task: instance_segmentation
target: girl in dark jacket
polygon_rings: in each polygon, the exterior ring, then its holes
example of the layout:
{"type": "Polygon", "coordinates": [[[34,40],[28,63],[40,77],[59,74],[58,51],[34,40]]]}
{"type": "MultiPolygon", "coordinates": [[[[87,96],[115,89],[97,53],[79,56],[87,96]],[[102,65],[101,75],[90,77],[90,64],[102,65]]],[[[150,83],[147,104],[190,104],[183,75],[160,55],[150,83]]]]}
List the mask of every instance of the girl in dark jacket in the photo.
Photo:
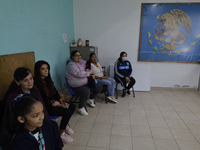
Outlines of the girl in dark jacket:
{"type": "Polygon", "coordinates": [[[35,64],[35,71],[34,75],[35,85],[40,89],[40,93],[45,104],[47,108],[48,112],[50,116],[62,116],[61,122],[60,125],[60,133],[63,143],[70,143],[74,140],[69,135],[73,134],[74,131],[71,129],[68,123],[76,108],[75,104],[71,102],[63,102],[58,92],[55,87],[51,78],[50,72],[50,68],[49,64],[45,61],[44,61],[40,60],[42,61],[37,61],[35,64]]]}
{"type": "Polygon", "coordinates": [[[9,103],[7,109],[6,107],[5,122],[6,127],[5,125],[4,137],[10,141],[10,150],[28,150],[26,149],[33,150],[62,150],[62,146],[63,146],[61,139],[56,127],[52,123],[51,121],[44,118],[44,111],[43,104],[38,100],[29,95],[31,94],[29,93],[24,93],[26,94],[21,94],[17,96],[14,100],[9,103]],[[16,130],[17,126],[18,128],[16,132],[16,130]]]}
{"type": "Polygon", "coordinates": [[[136,81],[135,80],[131,75],[132,73],[132,68],[131,64],[127,59],[127,54],[126,52],[122,52],[121,51],[120,56],[117,61],[116,61],[114,66],[115,76],[116,81],[120,82],[123,86],[124,87],[122,95],[122,97],[124,97],[126,93],[130,95],[130,88],[132,88],[136,81]]]}

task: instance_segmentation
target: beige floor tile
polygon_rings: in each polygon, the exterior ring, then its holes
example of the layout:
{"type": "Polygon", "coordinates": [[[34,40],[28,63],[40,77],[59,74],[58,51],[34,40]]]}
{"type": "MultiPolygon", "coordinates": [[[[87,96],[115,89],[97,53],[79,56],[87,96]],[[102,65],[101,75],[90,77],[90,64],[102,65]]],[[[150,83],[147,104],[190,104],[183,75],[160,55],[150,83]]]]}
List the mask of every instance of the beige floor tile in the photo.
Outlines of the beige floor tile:
{"type": "Polygon", "coordinates": [[[73,130],[77,122],[69,121],[69,123],[68,123],[73,130]]]}
{"type": "Polygon", "coordinates": [[[112,124],[98,123],[96,122],[94,125],[93,130],[92,128],[92,133],[96,133],[107,134],[111,134],[111,132],[112,124]]]}
{"type": "Polygon", "coordinates": [[[185,106],[185,105],[180,99],[176,100],[169,100],[168,98],[168,100],[172,106],[185,106]]]}
{"type": "Polygon", "coordinates": [[[200,142],[200,130],[190,130],[198,141],[200,142]]]}
{"type": "Polygon", "coordinates": [[[130,111],[130,117],[137,117],[146,118],[146,114],[144,110],[132,110],[134,109],[128,111],[130,111]]]}
{"type": "Polygon", "coordinates": [[[186,129],[171,129],[171,131],[173,135],[176,140],[183,140],[192,141],[196,141],[195,137],[193,135],[190,130],[186,129]]]}
{"type": "Polygon", "coordinates": [[[87,105],[86,107],[89,115],[94,115],[98,114],[99,109],[100,105],[101,104],[96,103],[95,106],[96,104],[95,108],[91,107],[87,105]]]}
{"type": "Polygon", "coordinates": [[[153,97],[156,103],[157,100],[158,101],[164,101],[168,99],[166,98],[163,94],[159,96],[157,95],[153,95],[153,97]]]}
{"type": "Polygon", "coordinates": [[[99,110],[98,114],[103,115],[113,115],[114,111],[114,108],[110,107],[112,108],[105,108],[101,107],[99,110]]]}
{"type": "Polygon", "coordinates": [[[129,136],[112,135],[111,134],[110,147],[110,148],[115,149],[131,150],[132,150],[132,148],[131,137],[129,136]]]}
{"type": "Polygon", "coordinates": [[[109,148],[103,148],[91,147],[87,147],[86,150],[109,150],[109,148]]]}
{"type": "Polygon", "coordinates": [[[198,142],[192,141],[181,141],[177,140],[177,142],[181,150],[200,150],[200,146],[198,142]]]}
{"type": "Polygon", "coordinates": [[[173,106],[176,111],[179,112],[192,112],[185,104],[183,105],[181,105],[173,106]]]}
{"type": "Polygon", "coordinates": [[[143,104],[146,105],[152,104],[156,105],[156,104],[154,99],[142,99],[143,104]]]}
{"type": "Polygon", "coordinates": [[[164,96],[175,96],[174,92],[170,90],[161,90],[161,92],[162,92],[164,96]]]}
{"type": "Polygon", "coordinates": [[[160,111],[145,111],[146,113],[147,118],[159,118],[157,119],[161,118],[162,120],[163,117],[160,111]]]}
{"type": "Polygon", "coordinates": [[[137,126],[133,125],[135,126],[131,126],[132,136],[135,137],[141,137],[148,138],[152,138],[151,132],[149,127],[141,126],[137,126]]]}
{"type": "Polygon", "coordinates": [[[88,116],[82,116],[76,112],[73,115],[69,122],[70,126],[74,129],[75,133],[71,135],[74,140],[73,142],[64,146],[63,150],[73,149],[74,150],[141,150],[200,150],[200,92],[179,89],[177,90],[157,88],[148,92],[135,92],[136,96],[134,99],[132,95],[127,95],[123,98],[119,95],[117,104],[108,102],[106,105],[103,94],[99,94],[95,100],[96,104],[96,108],[87,107],[89,114],[88,116]]]}
{"type": "Polygon", "coordinates": [[[144,107],[143,104],[130,104],[129,107],[130,110],[137,110],[144,111],[144,107]]]}
{"type": "Polygon", "coordinates": [[[123,101],[118,101],[116,105],[115,103],[115,108],[118,109],[129,109],[129,105],[127,101],[126,103],[123,101]],[[121,104],[120,105],[120,103],[121,103],[121,104]]]}
{"type": "Polygon", "coordinates": [[[86,116],[80,116],[78,122],[89,122],[94,123],[97,115],[94,115],[90,114],[86,116]]]}
{"type": "Polygon", "coordinates": [[[130,125],[130,117],[126,116],[122,116],[116,115],[118,116],[114,115],[113,120],[113,124],[119,124],[126,125],[130,125]]]}
{"type": "Polygon", "coordinates": [[[164,100],[155,100],[156,104],[159,105],[171,105],[169,101],[166,99],[162,99],[164,100]]]}
{"type": "Polygon", "coordinates": [[[61,149],[64,150],[85,150],[85,146],[80,146],[68,144],[65,144],[63,148],[61,149]]]}
{"type": "Polygon", "coordinates": [[[103,123],[112,123],[113,117],[113,115],[97,115],[96,122],[103,123]]]}
{"type": "Polygon", "coordinates": [[[189,112],[178,112],[179,116],[183,119],[181,120],[199,120],[199,118],[198,117],[193,114],[195,113],[189,112]]]}
{"type": "Polygon", "coordinates": [[[144,105],[145,112],[146,111],[159,111],[159,109],[157,105],[149,104],[151,105],[144,105]]]}
{"type": "Polygon", "coordinates": [[[130,125],[125,125],[113,124],[112,129],[112,130],[111,134],[114,135],[131,136],[131,129],[130,125]]]}
{"type": "Polygon", "coordinates": [[[135,125],[144,126],[149,126],[147,119],[148,118],[134,117],[129,118],[131,119],[131,125],[135,125]]]}
{"type": "Polygon", "coordinates": [[[176,142],[174,141],[176,140],[172,140],[166,139],[168,140],[164,139],[154,139],[154,140],[157,150],[179,150],[179,148],[176,142]]]}
{"type": "Polygon", "coordinates": [[[130,104],[143,104],[141,99],[139,98],[134,98],[133,100],[128,103],[130,104]]]}
{"type": "Polygon", "coordinates": [[[129,109],[121,109],[117,108],[115,109],[114,110],[114,115],[128,116],[129,118],[129,109]]]}
{"type": "Polygon", "coordinates": [[[178,97],[175,95],[171,96],[166,96],[166,99],[172,101],[179,101],[180,100],[179,97],[178,97]]]}
{"type": "Polygon", "coordinates": [[[71,136],[74,140],[71,144],[73,145],[86,146],[88,142],[90,134],[90,133],[76,132],[72,135],[71,136]]]}
{"type": "Polygon", "coordinates": [[[165,111],[161,112],[165,120],[166,119],[181,119],[177,113],[178,112],[172,111],[165,111]]]}
{"type": "Polygon", "coordinates": [[[133,150],[156,150],[153,139],[151,138],[145,138],[133,137],[132,140],[133,150]]]}
{"type": "Polygon", "coordinates": [[[169,128],[174,129],[188,129],[184,122],[181,120],[180,120],[166,119],[165,120],[167,123],[169,127],[169,128]]]}
{"type": "Polygon", "coordinates": [[[158,105],[158,107],[161,112],[164,111],[175,111],[173,106],[171,105],[158,105]]]}
{"type": "Polygon", "coordinates": [[[151,127],[151,131],[153,136],[153,138],[168,139],[174,139],[169,129],[167,128],[159,128],[151,127]]]}
{"type": "MultiPolygon", "coordinates": [[[[100,108],[110,109],[108,108],[115,108],[115,105],[117,104],[112,103],[108,103],[106,104],[102,104],[101,103],[100,108]]],[[[117,99],[117,101],[118,101],[118,100],[117,99]]]]}
{"type": "Polygon", "coordinates": [[[152,127],[160,127],[167,128],[168,127],[164,119],[162,118],[156,119],[158,118],[148,118],[149,126],[152,127]]]}
{"type": "Polygon", "coordinates": [[[88,147],[98,147],[109,148],[110,139],[110,135],[108,134],[94,134],[92,133],[89,140],[88,145],[88,147]]]}
{"type": "Polygon", "coordinates": [[[85,122],[77,122],[77,123],[74,128],[74,131],[77,132],[89,132],[90,133],[93,127],[93,124],[95,123],[85,122]]]}
{"type": "Polygon", "coordinates": [[[75,111],[71,118],[70,117],[70,121],[76,122],[77,121],[78,121],[81,115],[75,111]]]}
{"type": "Polygon", "coordinates": [[[183,120],[187,127],[191,130],[200,130],[200,121],[192,120],[183,120]]]}

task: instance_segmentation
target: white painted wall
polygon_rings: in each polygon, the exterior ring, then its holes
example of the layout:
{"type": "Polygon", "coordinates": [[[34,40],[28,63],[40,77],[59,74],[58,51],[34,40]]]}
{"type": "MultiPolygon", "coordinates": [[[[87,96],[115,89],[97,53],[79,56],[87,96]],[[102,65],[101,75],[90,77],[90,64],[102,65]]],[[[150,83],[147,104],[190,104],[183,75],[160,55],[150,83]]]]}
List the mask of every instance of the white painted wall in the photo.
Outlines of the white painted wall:
{"type": "MultiPolygon", "coordinates": [[[[152,1],[146,0],[147,1],[135,0],[73,0],[74,14],[74,23],[75,37],[76,41],[79,37],[84,41],[89,40],[91,46],[98,46],[99,52],[99,61],[102,66],[106,66],[108,70],[110,64],[114,64],[119,55],[121,51],[126,51],[128,54],[128,58],[132,65],[137,66],[146,66],[150,68],[149,75],[146,75],[146,78],[150,78],[150,87],[173,87],[176,85],[182,86],[187,85],[190,87],[197,87],[198,85],[199,74],[200,68],[198,64],[182,63],[151,62],[138,62],[139,33],[140,29],[141,3],[150,3],[152,2],[163,3],[167,2],[163,0],[156,1],[152,1]]],[[[138,74],[136,80],[141,80],[138,74]]],[[[178,1],[166,1],[169,2],[176,2],[178,1]]],[[[187,2],[182,0],[178,2],[187,2]]],[[[197,0],[192,2],[198,2],[197,0]]],[[[145,73],[142,70],[141,73],[145,73]]]]}

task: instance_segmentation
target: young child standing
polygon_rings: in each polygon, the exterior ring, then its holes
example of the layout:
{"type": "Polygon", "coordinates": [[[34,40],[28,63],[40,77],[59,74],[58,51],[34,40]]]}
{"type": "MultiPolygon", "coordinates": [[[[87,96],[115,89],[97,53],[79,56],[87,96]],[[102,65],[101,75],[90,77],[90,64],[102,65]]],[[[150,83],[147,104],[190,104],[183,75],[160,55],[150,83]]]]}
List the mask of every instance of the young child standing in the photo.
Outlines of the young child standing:
{"type": "Polygon", "coordinates": [[[54,126],[50,120],[44,119],[44,111],[42,103],[38,100],[33,98],[29,94],[25,93],[26,94],[21,94],[16,97],[10,104],[6,111],[4,119],[6,124],[5,129],[4,135],[5,139],[10,141],[10,150],[28,150],[26,149],[33,150],[61,150],[63,146],[59,133],[55,126],[55,124],[54,126]]]}

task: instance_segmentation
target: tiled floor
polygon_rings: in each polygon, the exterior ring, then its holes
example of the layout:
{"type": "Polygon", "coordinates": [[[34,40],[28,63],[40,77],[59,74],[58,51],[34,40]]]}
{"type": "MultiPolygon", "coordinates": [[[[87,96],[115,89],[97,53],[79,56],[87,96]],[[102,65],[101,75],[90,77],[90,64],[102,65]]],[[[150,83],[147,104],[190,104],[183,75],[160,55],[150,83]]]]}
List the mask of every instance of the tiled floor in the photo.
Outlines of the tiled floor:
{"type": "Polygon", "coordinates": [[[149,92],[135,92],[137,98],[133,98],[132,95],[128,96],[126,94],[125,98],[119,97],[117,104],[110,103],[106,104],[104,100],[104,95],[100,94],[96,99],[96,107],[94,108],[87,107],[89,112],[89,116],[81,116],[76,111],[69,123],[75,132],[72,136],[75,142],[64,146],[63,150],[200,150],[200,93],[196,91],[176,90],[159,90],[152,90],[149,92]]]}

